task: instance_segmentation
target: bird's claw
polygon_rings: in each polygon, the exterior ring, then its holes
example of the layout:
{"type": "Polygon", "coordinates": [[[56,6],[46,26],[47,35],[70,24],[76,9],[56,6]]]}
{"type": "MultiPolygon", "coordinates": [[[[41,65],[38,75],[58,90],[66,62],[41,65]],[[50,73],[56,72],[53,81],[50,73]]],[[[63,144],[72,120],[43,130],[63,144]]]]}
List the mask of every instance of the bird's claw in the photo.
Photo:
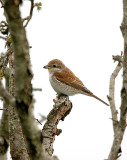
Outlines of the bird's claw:
{"type": "Polygon", "coordinates": [[[66,95],[60,94],[62,95],[57,95],[55,99],[53,100],[55,104],[58,103],[59,104],[63,104],[63,102],[65,106],[68,106],[69,102],[69,97],[66,95]]]}

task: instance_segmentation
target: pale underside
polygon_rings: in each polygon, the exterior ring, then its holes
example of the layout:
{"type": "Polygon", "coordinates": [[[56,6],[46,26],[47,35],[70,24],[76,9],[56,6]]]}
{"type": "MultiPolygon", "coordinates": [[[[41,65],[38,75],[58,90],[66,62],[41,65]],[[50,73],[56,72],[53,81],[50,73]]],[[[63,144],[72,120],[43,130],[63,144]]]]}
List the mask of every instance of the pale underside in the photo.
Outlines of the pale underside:
{"type": "MultiPolygon", "coordinates": [[[[85,94],[85,92],[73,87],[62,82],[57,79],[56,78],[55,76],[51,74],[49,78],[49,80],[51,84],[51,85],[58,95],[60,94],[64,94],[69,96],[73,96],[73,95],[81,93],[81,94],[90,95],[88,94],[87,93],[87,92],[90,93],[90,91],[86,89],[87,91],[85,94]]],[[[77,80],[72,80],[72,83],[75,83],[73,82],[77,80]]],[[[85,89],[85,86],[83,86],[81,87],[85,89]]]]}

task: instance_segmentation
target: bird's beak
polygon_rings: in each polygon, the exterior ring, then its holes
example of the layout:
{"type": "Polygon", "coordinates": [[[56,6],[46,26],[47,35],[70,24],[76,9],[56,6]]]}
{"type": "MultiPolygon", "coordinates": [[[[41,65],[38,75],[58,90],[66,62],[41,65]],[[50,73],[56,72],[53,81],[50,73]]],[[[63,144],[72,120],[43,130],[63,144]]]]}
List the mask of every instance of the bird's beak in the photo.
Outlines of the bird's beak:
{"type": "Polygon", "coordinates": [[[49,69],[50,67],[47,65],[42,68],[46,69],[49,69]]]}

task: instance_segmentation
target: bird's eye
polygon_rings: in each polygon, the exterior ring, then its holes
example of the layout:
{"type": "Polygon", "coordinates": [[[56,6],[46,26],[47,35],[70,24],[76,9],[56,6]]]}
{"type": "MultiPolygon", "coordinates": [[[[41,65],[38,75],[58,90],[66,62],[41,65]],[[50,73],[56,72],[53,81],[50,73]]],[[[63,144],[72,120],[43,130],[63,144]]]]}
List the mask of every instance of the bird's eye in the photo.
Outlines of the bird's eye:
{"type": "Polygon", "coordinates": [[[53,67],[55,68],[56,66],[54,63],[53,67]]]}

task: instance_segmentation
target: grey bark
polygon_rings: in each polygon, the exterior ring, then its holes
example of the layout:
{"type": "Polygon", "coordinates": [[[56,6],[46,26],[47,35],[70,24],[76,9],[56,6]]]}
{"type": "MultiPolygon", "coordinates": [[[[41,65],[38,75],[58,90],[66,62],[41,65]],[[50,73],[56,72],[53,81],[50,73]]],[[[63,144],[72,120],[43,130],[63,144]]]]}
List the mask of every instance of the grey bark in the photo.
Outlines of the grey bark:
{"type": "MultiPolygon", "coordinates": [[[[9,119],[8,117],[9,129],[9,134],[10,150],[11,156],[13,160],[21,159],[24,160],[30,160],[27,149],[26,145],[26,141],[24,137],[21,123],[15,108],[13,106],[9,105],[8,106],[8,111],[9,119]]],[[[9,93],[13,96],[15,96],[15,77],[14,79],[15,75],[14,62],[14,54],[12,53],[9,57],[9,68],[10,72],[9,79],[9,93]]]]}
{"type": "Polygon", "coordinates": [[[57,126],[60,120],[62,120],[63,121],[65,117],[69,114],[72,108],[72,105],[67,96],[63,96],[63,95],[58,98],[56,98],[55,103],[52,110],[50,112],[48,116],[47,115],[47,120],[43,128],[42,133],[43,146],[45,150],[45,152],[49,154],[51,157],[52,155],[54,150],[53,149],[53,144],[55,140],[55,138],[56,134],[58,136],[62,131],[61,129],[57,129],[57,126]]]}
{"type": "MultiPolygon", "coordinates": [[[[0,126],[0,160],[7,160],[7,152],[9,144],[9,139],[8,124],[8,112],[7,110],[3,110],[2,119],[1,117],[0,126]]],[[[5,82],[6,90],[10,89],[9,88],[9,70],[7,69],[6,68],[4,76],[5,78],[5,82]]],[[[8,109],[8,105],[4,100],[3,103],[3,109],[8,109]]]]}
{"type": "Polygon", "coordinates": [[[123,20],[120,28],[121,28],[122,33],[124,40],[124,47],[123,64],[123,83],[121,93],[121,99],[120,116],[120,120],[116,123],[115,127],[114,138],[112,146],[110,153],[108,157],[108,160],[115,160],[121,155],[119,155],[121,152],[121,145],[123,138],[124,133],[126,128],[126,122],[127,106],[127,0],[123,0],[123,20]]]}
{"type": "Polygon", "coordinates": [[[3,94],[4,99],[10,103],[13,107],[15,107],[21,122],[24,135],[27,144],[30,157],[35,160],[39,160],[44,158],[43,153],[41,139],[41,133],[36,126],[35,119],[32,112],[33,108],[32,83],[31,85],[31,83],[32,75],[30,63],[29,51],[29,47],[26,36],[25,30],[20,16],[19,5],[19,1],[7,0],[6,0],[4,6],[5,13],[9,27],[9,30],[12,38],[12,42],[14,53],[14,57],[15,77],[15,97],[12,101],[10,100],[11,96],[5,97],[8,95],[3,94]]]}

